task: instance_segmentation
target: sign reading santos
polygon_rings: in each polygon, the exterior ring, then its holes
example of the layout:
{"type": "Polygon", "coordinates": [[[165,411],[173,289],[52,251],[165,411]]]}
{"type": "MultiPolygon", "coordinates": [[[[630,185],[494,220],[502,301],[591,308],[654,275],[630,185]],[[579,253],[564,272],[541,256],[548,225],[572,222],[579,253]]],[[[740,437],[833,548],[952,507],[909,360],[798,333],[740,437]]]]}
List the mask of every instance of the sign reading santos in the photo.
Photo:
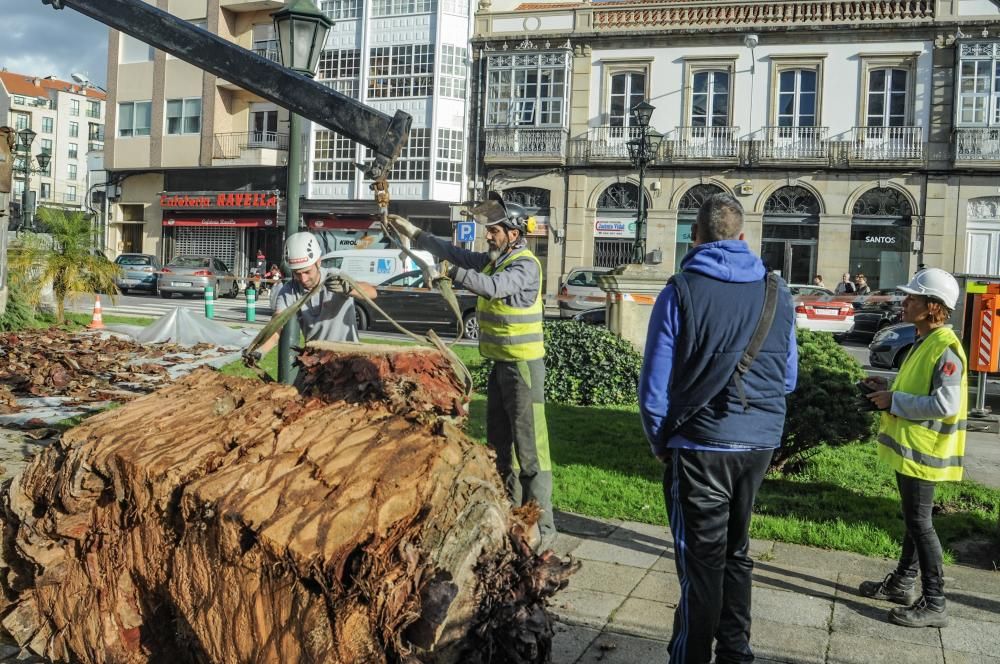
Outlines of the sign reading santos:
{"type": "Polygon", "coordinates": [[[890,235],[865,235],[865,244],[886,245],[895,245],[898,237],[890,235]]]}

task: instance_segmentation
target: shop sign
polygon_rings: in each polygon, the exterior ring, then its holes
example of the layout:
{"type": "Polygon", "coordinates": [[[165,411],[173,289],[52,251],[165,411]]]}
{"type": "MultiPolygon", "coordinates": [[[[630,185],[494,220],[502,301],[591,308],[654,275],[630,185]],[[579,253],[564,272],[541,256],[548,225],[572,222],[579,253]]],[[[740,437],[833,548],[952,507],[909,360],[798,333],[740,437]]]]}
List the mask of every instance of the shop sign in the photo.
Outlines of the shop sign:
{"type": "Polygon", "coordinates": [[[160,194],[160,207],[167,209],[200,210],[214,209],[233,210],[275,210],[278,206],[278,191],[240,191],[238,192],[191,192],[187,193],[165,192],[160,194]]]}
{"type": "Polygon", "coordinates": [[[864,240],[866,244],[879,245],[895,245],[898,237],[890,235],[866,234],[864,240]]]}
{"type": "Polygon", "coordinates": [[[216,217],[164,217],[163,225],[169,227],[220,227],[243,228],[272,228],[276,227],[275,219],[264,217],[232,217],[220,215],[216,217]]]}
{"type": "Polygon", "coordinates": [[[637,221],[625,219],[618,220],[598,219],[595,223],[594,237],[607,238],[631,238],[635,237],[637,221]]]}

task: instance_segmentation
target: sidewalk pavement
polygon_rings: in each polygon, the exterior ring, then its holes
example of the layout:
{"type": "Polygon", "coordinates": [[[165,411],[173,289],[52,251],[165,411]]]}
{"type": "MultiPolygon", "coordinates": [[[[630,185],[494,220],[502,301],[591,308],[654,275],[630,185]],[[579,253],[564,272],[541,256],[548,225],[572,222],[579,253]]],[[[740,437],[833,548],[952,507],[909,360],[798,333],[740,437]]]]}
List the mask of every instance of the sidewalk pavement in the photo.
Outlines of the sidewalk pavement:
{"type": "MultiPolygon", "coordinates": [[[[900,627],[887,622],[887,610],[895,605],[864,598],[857,593],[857,585],[865,579],[880,579],[894,567],[894,561],[755,539],[750,548],[755,561],[751,642],[760,664],[779,662],[794,664],[877,663],[1000,664],[1000,572],[960,566],[946,566],[945,571],[950,625],[944,629],[900,627]]],[[[556,523],[560,533],[552,544],[556,552],[582,561],[582,567],[554,599],[551,610],[557,618],[552,664],[642,664],[667,662],[667,643],[679,594],[671,535],[665,526],[600,520],[567,513],[556,513],[556,523]]]]}

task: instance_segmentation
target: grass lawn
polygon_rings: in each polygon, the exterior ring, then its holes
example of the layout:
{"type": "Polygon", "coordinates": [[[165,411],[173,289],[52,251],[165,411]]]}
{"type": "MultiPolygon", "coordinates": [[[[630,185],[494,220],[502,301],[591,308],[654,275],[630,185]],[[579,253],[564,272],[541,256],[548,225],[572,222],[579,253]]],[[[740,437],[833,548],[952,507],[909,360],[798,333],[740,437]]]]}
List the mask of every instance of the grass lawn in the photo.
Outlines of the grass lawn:
{"type": "MultiPolygon", "coordinates": [[[[751,530],[754,537],[893,558],[899,555],[903,529],[898,495],[892,473],[877,461],[875,443],[857,443],[838,448],[826,448],[806,462],[802,471],[792,476],[773,473],[766,478],[758,499],[751,530]]],[[[546,408],[554,468],[554,507],[586,515],[663,524],[667,523],[661,482],[663,467],[650,455],[635,408],[588,408],[549,403],[546,408]]],[[[944,547],[946,563],[955,561],[951,546],[964,539],[995,537],[1000,491],[969,482],[940,484],[936,497],[935,525],[944,547]]],[[[485,396],[473,395],[467,431],[471,437],[485,444],[485,396]]],[[[454,346],[455,353],[470,366],[481,361],[475,346],[454,346]]],[[[274,376],[277,356],[273,350],[261,363],[274,376]]],[[[223,370],[228,374],[252,375],[236,362],[223,370]]]]}

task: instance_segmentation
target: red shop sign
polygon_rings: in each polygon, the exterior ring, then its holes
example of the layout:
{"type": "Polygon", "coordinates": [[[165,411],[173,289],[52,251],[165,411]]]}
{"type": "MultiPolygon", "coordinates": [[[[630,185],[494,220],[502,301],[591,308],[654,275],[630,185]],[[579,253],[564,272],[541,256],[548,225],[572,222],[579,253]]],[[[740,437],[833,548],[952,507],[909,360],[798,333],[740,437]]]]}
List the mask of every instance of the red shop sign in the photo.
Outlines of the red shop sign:
{"type": "Polygon", "coordinates": [[[235,217],[220,215],[218,216],[188,217],[164,216],[163,221],[163,226],[192,227],[223,227],[246,228],[276,228],[275,218],[269,217],[235,217]]]}

